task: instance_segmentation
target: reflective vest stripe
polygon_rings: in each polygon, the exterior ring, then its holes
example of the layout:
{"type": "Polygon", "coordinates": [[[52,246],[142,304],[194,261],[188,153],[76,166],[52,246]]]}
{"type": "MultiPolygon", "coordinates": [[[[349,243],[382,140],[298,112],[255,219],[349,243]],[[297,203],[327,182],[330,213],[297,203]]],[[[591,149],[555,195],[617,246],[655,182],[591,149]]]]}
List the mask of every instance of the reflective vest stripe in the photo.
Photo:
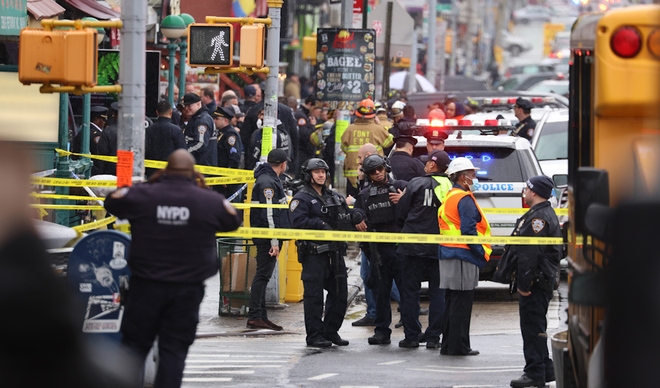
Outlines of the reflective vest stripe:
{"type": "MultiPolygon", "coordinates": [[[[472,193],[460,189],[454,188],[448,193],[439,210],[439,221],[441,234],[450,236],[455,235],[461,235],[460,226],[460,216],[458,212],[458,204],[462,198],[469,195],[476,202],[472,193]]],[[[480,207],[477,205],[479,211],[482,219],[477,225],[477,235],[483,237],[491,237],[491,231],[490,226],[480,207]]],[[[485,252],[485,259],[488,261],[492,252],[491,244],[481,244],[485,252]]],[[[465,249],[470,249],[467,244],[460,244],[444,243],[440,245],[451,247],[455,247],[465,249]]]]}
{"type": "MultiPolygon", "coordinates": [[[[437,198],[440,200],[441,204],[444,203],[447,195],[452,188],[452,184],[448,178],[444,177],[434,176],[433,179],[439,184],[434,188],[434,192],[437,198]]],[[[437,216],[440,217],[440,208],[438,208],[438,212],[437,216]]]]}

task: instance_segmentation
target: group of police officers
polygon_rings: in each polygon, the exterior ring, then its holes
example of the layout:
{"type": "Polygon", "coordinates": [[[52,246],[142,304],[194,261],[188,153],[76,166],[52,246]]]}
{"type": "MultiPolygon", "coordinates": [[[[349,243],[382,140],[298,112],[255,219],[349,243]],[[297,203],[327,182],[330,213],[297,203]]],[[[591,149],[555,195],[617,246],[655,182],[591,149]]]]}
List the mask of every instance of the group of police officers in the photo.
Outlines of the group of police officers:
{"type": "MultiPolygon", "coordinates": [[[[145,247],[163,239],[159,232],[168,232],[173,239],[161,248],[169,266],[185,265],[188,256],[174,246],[194,234],[192,229],[182,235],[179,227],[204,228],[204,236],[193,237],[203,246],[215,245],[212,230],[227,231],[238,227],[235,210],[220,196],[201,195],[205,187],[202,177],[192,169],[193,159],[178,150],[170,159],[167,169],[154,175],[149,182],[133,189],[121,188],[107,197],[106,208],[112,213],[134,221],[134,241],[131,247],[132,292],[127,302],[125,340],[143,359],[155,335],[160,336],[161,350],[171,352],[161,360],[179,383],[188,346],[192,343],[197,316],[193,310],[167,310],[166,303],[191,301],[198,307],[204,290],[200,282],[214,271],[191,268],[185,280],[154,259],[155,255],[145,247]],[[145,312],[154,302],[163,304],[161,315],[147,315],[151,326],[144,326],[145,312]],[[180,186],[192,194],[181,196],[171,190],[163,190],[165,185],[180,186]],[[200,209],[214,201],[219,213],[199,213],[200,209]],[[210,220],[196,224],[195,217],[210,220]],[[145,210],[137,216],[134,211],[141,207],[145,210]]],[[[392,167],[386,157],[374,152],[363,159],[360,169],[366,181],[350,208],[344,197],[328,188],[329,166],[323,159],[311,158],[301,165],[303,185],[289,202],[288,215],[269,209],[252,209],[254,226],[320,230],[353,230],[374,232],[490,236],[490,227],[473,194],[477,186],[476,169],[467,158],[451,158],[443,151],[446,134],[438,130],[427,133],[430,153],[421,158],[426,174],[406,182],[391,175],[392,167]]],[[[413,348],[424,342],[430,350],[440,348],[441,355],[475,355],[480,353],[470,348],[469,335],[471,307],[479,271],[490,258],[489,244],[398,244],[379,242],[361,245],[371,267],[366,284],[376,291],[376,314],[374,335],[367,340],[370,345],[385,345],[391,342],[391,319],[390,291],[394,281],[401,291],[401,310],[405,336],[398,346],[413,348]],[[419,296],[422,280],[429,280],[430,311],[428,328],[423,332],[419,319],[419,296]]],[[[306,241],[296,242],[303,269],[305,329],[308,347],[346,346],[350,343],[338,334],[347,308],[346,241],[306,241]]],[[[511,383],[514,387],[534,386],[554,379],[545,338],[545,317],[560,256],[557,246],[540,246],[533,249],[511,248],[508,261],[514,268],[520,294],[520,311],[526,363],[525,374],[511,383]]],[[[548,202],[553,184],[547,176],[529,179],[523,196],[532,209],[518,222],[514,235],[559,237],[558,220],[548,202]]],[[[267,319],[264,300],[264,290],[280,249],[281,240],[257,241],[258,280],[253,286],[248,327],[281,330],[280,326],[267,319]]],[[[267,163],[258,167],[252,201],[271,204],[285,202],[284,191],[278,177],[286,168],[290,156],[276,149],[269,154],[267,163]]],[[[187,141],[202,143],[215,126],[203,119],[203,113],[189,112],[197,133],[186,133],[187,141]]],[[[395,140],[403,149],[411,136],[401,132],[395,140]]],[[[183,103],[197,104],[194,97],[186,95],[183,103]]],[[[222,136],[237,137],[233,132],[222,136]]]]}

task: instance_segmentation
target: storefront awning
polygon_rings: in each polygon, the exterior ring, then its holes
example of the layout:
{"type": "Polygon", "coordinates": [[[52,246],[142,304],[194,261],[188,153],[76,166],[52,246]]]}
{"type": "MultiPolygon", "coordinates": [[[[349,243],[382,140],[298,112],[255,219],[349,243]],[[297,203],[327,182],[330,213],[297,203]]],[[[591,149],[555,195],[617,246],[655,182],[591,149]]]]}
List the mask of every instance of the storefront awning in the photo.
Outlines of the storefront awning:
{"type": "Polygon", "coordinates": [[[65,8],[62,7],[53,0],[27,0],[27,10],[36,20],[40,20],[46,18],[53,18],[65,12],[65,8]]]}
{"type": "Polygon", "coordinates": [[[65,2],[85,13],[100,20],[106,20],[120,18],[120,13],[102,5],[94,0],[65,0],[65,2]]]}

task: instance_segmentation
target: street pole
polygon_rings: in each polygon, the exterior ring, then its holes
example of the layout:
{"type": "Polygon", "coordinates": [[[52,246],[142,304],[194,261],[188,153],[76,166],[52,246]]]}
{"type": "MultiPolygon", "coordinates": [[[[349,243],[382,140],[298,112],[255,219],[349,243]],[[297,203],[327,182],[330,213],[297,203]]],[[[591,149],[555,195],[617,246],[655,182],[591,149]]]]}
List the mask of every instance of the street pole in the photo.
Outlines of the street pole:
{"type": "MultiPolygon", "coordinates": [[[[176,51],[179,47],[173,39],[168,39],[168,43],[167,47],[169,51],[169,62],[168,85],[168,99],[170,106],[174,107],[174,87],[175,69],[176,51]]],[[[180,92],[181,94],[181,87],[180,92]]]]}
{"type": "Polygon", "coordinates": [[[346,29],[352,28],[353,12],[353,0],[341,0],[341,28],[346,29]]]}
{"type": "MultiPolygon", "coordinates": [[[[266,82],[264,94],[264,120],[263,131],[270,127],[272,142],[272,149],[277,148],[277,136],[276,136],[278,104],[278,85],[280,42],[281,10],[284,0],[268,0],[267,3],[269,8],[268,13],[271,20],[271,24],[268,31],[267,52],[266,62],[269,68],[269,72],[266,77],[266,82]]],[[[260,161],[266,161],[267,155],[260,155],[260,161]]]]}
{"type": "Polygon", "coordinates": [[[436,80],[436,35],[437,11],[436,0],[428,0],[428,7],[429,11],[428,22],[428,37],[426,54],[427,52],[427,57],[426,78],[432,83],[434,87],[437,87],[436,80]]]}
{"type": "Polygon", "coordinates": [[[82,132],[81,143],[81,154],[90,154],[90,126],[91,104],[91,94],[87,93],[83,95],[83,109],[82,124],[81,128],[82,132]]]}
{"type": "MultiPolygon", "coordinates": [[[[119,104],[118,133],[118,149],[133,152],[133,176],[144,176],[145,96],[146,38],[147,0],[122,1],[122,17],[123,26],[121,30],[120,63],[120,83],[122,87],[119,104]]],[[[169,96],[174,96],[172,90],[169,96]]]]}
{"type": "Polygon", "coordinates": [[[416,84],[417,64],[418,41],[419,31],[415,28],[412,44],[412,52],[410,60],[410,64],[406,81],[404,85],[404,89],[409,93],[413,93],[417,92],[416,84]]]}
{"type": "Polygon", "coordinates": [[[386,24],[386,30],[383,59],[384,63],[383,70],[383,80],[382,95],[387,101],[389,98],[389,81],[391,69],[390,47],[391,43],[392,23],[393,5],[392,1],[387,2],[386,24]]]}
{"type": "MultiPolygon", "coordinates": [[[[58,132],[59,148],[63,150],[68,150],[68,93],[60,93],[59,114],[59,128],[58,132]]],[[[56,178],[69,179],[71,178],[70,166],[68,156],[62,155],[58,157],[57,168],[55,175],[56,178]]],[[[56,210],[55,221],[58,225],[70,226],[70,210],[60,209],[56,210]]],[[[55,193],[59,195],[69,195],[69,188],[64,186],[55,186],[55,193]]],[[[56,199],[54,204],[63,205],[68,205],[68,200],[62,199],[56,199]]]]}
{"type": "MultiPolygon", "coordinates": [[[[185,81],[186,67],[187,49],[188,45],[187,41],[187,37],[182,37],[179,44],[180,50],[180,60],[179,65],[180,63],[179,80],[179,96],[183,96],[185,93],[185,81]]],[[[171,104],[173,108],[176,105],[171,104]]]]}

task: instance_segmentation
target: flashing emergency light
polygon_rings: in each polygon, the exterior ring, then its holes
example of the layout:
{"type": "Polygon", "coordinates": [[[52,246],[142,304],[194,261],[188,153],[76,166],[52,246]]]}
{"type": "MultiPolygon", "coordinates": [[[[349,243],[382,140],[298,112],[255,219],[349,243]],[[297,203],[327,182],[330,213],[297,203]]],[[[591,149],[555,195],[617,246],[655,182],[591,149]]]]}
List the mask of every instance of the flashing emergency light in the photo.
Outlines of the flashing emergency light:
{"type": "Polygon", "coordinates": [[[494,119],[488,119],[486,120],[485,121],[485,126],[494,126],[498,125],[498,120],[494,119]]]}
{"type": "Polygon", "coordinates": [[[441,120],[433,120],[430,122],[430,126],[435,127],[443,127],[445,125],[443,121],[441,120]]]}
{"type": "Polygon", "coordinates": [[[608,8],[609,7],[605,4],[601,4],[603,3],[599,4],[599,7],[600,11],[604,11],[603,12],[607,10],[608,8]]]}
{"type": "Polygon", "coordinates": [[[458,125],[461,126],[471,126],[472,124],[473,123],[469,120],[465,119],[462,119],[458,121],[458,125]]]}

